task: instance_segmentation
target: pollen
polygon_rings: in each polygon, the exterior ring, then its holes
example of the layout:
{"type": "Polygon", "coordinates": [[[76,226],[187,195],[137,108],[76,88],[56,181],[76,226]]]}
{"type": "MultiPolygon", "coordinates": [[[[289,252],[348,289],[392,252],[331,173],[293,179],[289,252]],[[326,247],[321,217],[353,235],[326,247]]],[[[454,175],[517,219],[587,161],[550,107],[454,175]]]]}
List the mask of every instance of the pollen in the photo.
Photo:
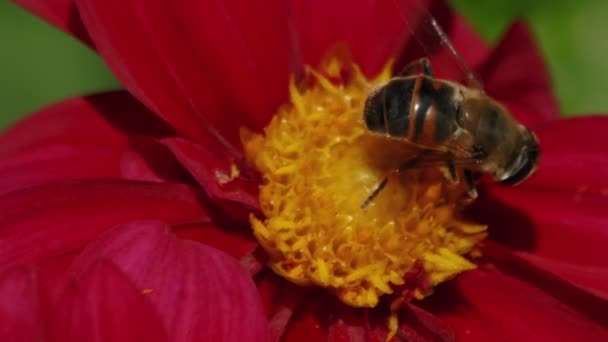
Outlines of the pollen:
{"type": "Polygon", "coordinates": [[[462,185],[448,183],[440,171],[415,169],[396,173],[398,165],[414,155],[417,150],[403,141],[369,133],[362,119],[364,102],[371,90],[391,78],[390,65],[374,78],[368,79],[353,65],[349,76],[340,76],[341,64],[334,59],[323,73],[309,69],[306,81],[297,84],[292,80],[289,87],[291,101],[280,108],[261,135],[242,130],[241,137],[248,160],[263,177],[259,198],[263,217],[250,216],[255,236],[270,257],[270,266],[278,274],[296,284],[323,287],[334,293],[343,302],[353,307],[375,307],[382,297],[408,285],[406,275],[421,266],[426,277],[427,288],[416,288],[417,296],[425,296],[437,284],[475,267],[467,258],[486,234],[486,227],[468,222],[460,218],[465,190],[462,185]],[[386,176],[389,180],[383,190],[363,209],[362,204],[386,176]]]}

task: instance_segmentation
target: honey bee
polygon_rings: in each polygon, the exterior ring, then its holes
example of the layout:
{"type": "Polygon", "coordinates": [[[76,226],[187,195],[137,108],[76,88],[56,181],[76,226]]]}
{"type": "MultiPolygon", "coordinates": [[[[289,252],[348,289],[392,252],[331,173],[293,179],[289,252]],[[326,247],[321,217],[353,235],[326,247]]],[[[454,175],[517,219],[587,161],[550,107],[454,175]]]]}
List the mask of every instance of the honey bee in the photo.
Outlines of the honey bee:
{"type": "MultiPolygon", "coordinates": [[[[540,150],[537,138],[528,128],[518,122],[506,108],[490,97],[480,87],[468,86],[452,81],[435,78],[429,58],[422,58],[409,63],[399,75],[368,94],[364,108],[363,119],[370,132],[401,140],[415,147],[418,153],[401,164],[397,171],[423,167],[442,167],[446,172],[448,179],[457,184],[460,180],[459,175],[465,180],[471,199],[476,198],[475,176],[482,173],[491,174],[496,181],[506,185],[515,185],[525,180],[535,172],[539,159],[540,150]]],[[[386,177],[372,194],[360,206],[366,208],[387,183],[386,177]]],[[[433,26],[438,32],[438,37],[456,55],[456,51],[431,17],[433,26]]],[[[473,73],[469,73],[467,77],[474,79],[473,73]]]]}

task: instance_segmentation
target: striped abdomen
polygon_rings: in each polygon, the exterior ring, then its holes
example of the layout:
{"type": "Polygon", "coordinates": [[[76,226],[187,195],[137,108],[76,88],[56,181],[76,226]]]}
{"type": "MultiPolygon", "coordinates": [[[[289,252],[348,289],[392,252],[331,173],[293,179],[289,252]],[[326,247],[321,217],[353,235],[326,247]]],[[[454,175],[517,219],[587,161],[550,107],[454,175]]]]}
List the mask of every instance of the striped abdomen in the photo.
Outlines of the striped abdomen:
{"type": "Polygon", "coordinates": [[[394,78],[367,98],[364,111],[364,118],[367,126],[370,131],[398,138],[406,139],[417,144],[431,147],[441,143],[451,136],[458,127],[456,120],[456,105],[454,101],[455,88],[448,83],[423,76],[408,77],[394,78]]]}

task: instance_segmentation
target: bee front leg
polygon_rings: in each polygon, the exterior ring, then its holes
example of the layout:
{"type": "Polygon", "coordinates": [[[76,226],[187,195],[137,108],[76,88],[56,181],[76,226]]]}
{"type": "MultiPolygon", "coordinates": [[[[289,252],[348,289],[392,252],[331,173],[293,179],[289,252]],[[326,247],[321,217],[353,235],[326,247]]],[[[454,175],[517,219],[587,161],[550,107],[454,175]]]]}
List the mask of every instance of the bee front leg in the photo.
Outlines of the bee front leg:
{"type": "Polygon", "coordinates": [[[459,179],[457,173],[451,154],[449,154],[446,160],[446,162],[445,167],[444,167],[440,169],[442,172],[444,177],[453,184],[457,184],[459,183],[459,179]]]}
{"type": "Polygon", "coordinates": [[[429,59],[425,57],[426,58],[421,58],[413,61],[406,65],[403,69],[398,75],[404,77],[417,75],[422,74],[429,77],[433,77],[434,75],[431,64],[429,59]]]}
{"type": "MultiPolygon", "coordinates": [[[[361,203],[360,208],[364,209],[369,206],[372,202],[384,188],[388,182],[388,177],[385,177],[376,187],[365,200],[361,203]]],[[[415,166],[420,160],[425,154],[426,156],[427,150],[419,153],[413,157],[407,160],[400,164],[398,168],[393,171],[398,173],[405,171],[415,166]]]]}
{"type": "Polygon", "coordinates": [[[475,184],[475,178],[472,171],[468,169],[465,169],[463,173],[468,190],[468,194],[471,200],[472,200],[476,199],[478,195],[475,184]]]}

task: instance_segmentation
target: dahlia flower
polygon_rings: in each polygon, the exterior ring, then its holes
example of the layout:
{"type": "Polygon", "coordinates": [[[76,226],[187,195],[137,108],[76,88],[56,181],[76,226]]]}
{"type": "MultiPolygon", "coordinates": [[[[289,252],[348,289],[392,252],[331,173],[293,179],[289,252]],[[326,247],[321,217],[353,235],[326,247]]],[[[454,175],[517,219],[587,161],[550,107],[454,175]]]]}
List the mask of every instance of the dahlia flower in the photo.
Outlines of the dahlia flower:
{"type": "Polygon", "coordinates": [[[401,145],[379,140],[362,128],[362,106],[369,91],[399,71],[408,62],[428,54],[442,77],[455,79],[459,72],[448,67],[449,50],[423,51],[402,16],[419,1],[246,1],[15,0],[20,5],[81,40],[99,54],[126,89],[70,99],[47,107],[25,118],[0,135],[0,339],[4,341],[317,341],[494,341],[608,341],[608,264],[606,144],[607,117],[591,116],[561,120],[542,58],[524,22],[515,22],[496,46],[488,46],[442,1],[423,2],[445,30],[467,64],[481,76],[486,91],[539,136],[542,154],[538,173],[519,187],[504,187],[483,179],[478,186],[479,196],[470,207],[462,203],[463,188],[445,183],[434,170],[414,171],[390,176],[388,184],[366,210],[359,206],[385,174],[410,152],[401,145]]]}

